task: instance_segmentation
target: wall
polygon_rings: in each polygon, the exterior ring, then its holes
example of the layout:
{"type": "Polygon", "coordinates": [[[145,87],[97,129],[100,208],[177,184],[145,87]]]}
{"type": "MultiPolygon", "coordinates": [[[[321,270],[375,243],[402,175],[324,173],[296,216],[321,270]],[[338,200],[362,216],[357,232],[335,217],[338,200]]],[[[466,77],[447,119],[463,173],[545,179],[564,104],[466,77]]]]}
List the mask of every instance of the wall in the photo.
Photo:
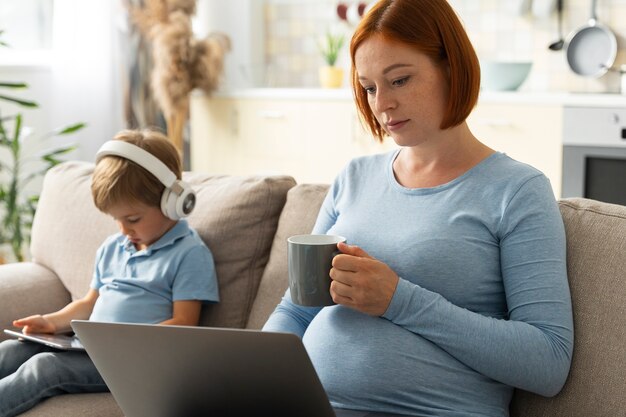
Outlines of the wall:
{"type": "MultiPolygon", "coordinates": [[[[119,78],[119,62],[115,55],[119,20],[114,19],[119,15],[120,4],[108,0],[93,0],[86,2],[79,0],[55,0],[53,46],[50,55],[36,62],[17,63],[0,60],[0,80],[26,82],[30,88],[19,91],[2,89],[1,93],[35,101],[40,105],[37,109],[25,109],[0,100],[0,114],[7,116],[20,112],[24,114],[23,123],[33,135],[24,139],[22,148],[25,155],[35,155],[46,149],[72,143],[77,145],[78,149],[64,158],[91,161],[100,145],[123,127],[121,89],[122,84],[119,78]],[[87,127],[72,135],[40,141],[49,132],[79,122],[87,123],[87,127]]],[[[41,181],[34,181],[26,191],[34,193],[39,192],[41,181]]],[[[5,153],[0,153],[0,161],[6,161],[9,156],[5,153]]],[[[24,168],[36,169],[33,163],[24,168]]]]}
{"type": "Polygon", "coordinates": [[[0,80],[26,82],[30,88],[20,91],[1,91],[6,94],[36,101],[40,107],[36,109],[23,109],[5,102],[0,102],[0,111],[7,115],[20,111],[25,114],[23,123],[34,130],[36,136],[42,136],[51,131],[78,122],[87,123],[86,128],[66,138],[59,138],[54,144],[73,142],[78,143],[78,150],[67,157],[72,159],[92,160],[98,146],[122,128],[122,85],[119,72],[119,60],[116,55],[118,39],[116,35],[119,28],[119,3],[108,0],[93,0],[86,2],[79,0],[55,0],[53,46],[49,56],[34,65],[27,63],[8,63],[0,60],[0,80]]]}
{"type": "MultiPolygon", "coordinates": [[[[265,86],[274,87],[319,87],[317,69],[325,64],[318,50],[317,42],[328,31],[335,33],[346,33],[347,39],[352,31],[351,27],[338,19],[336,12],[337,1],[329,0],[265,0],[266,54],[267,65],[265,86]]],[[[338,60],[337,65],[349,68],[346,44],[338,60]]]]}
{"type": "MultiPolygon", "coordinates": [[[[619,92],[619,75],[611,72],[599,79],[581,77],[572,72],[567,64],[564,48],[561,52],[549,51],[548,45],[558,39],[556,12],[547,19],[534,17],[531,12],[520,16],[512,14],[506,5],[515,1],[479,0],[451,0],[451,4],[456,8],[463,20],[480,57],[484,59],[514,59],[531,60],[533,64],[532,73],[522,89],[537,91],[604,92],[619,92]]],[[[597,13],[598,21],[610,27],[618,39],[618,48],[626,48],[626,0],[597,0],[597,13]]],[[[565,8],[563,18],[564,31],[566,35],[587,23],[591,15],[591,0],[564,0],[565,8]]],[[[626,64],[626,57],[623,50],[618,54],[616,65],[626,64]]]]}
{"type": "Polygon", "coordinates": [[[195,35],[200,39],[212,31],[222,32],[228,35],[233,49],[226,55],[224,64],[225,72],[228,76],[224,78],[222,86],[226,89],[254,87],[264,83],[265,72],[264,63],[265,59],[264,42],[264,2],[257,0],[197,0],[197,14],[192,20],[195,35]]]}
{"type": "MultiPolygon", "coordinates": [[[[519,0],[450,0],[451,4],[459,14],[481,59],[532,60],[533,68],[527,81],[521,90],[543,91],[596,92],[617,92],[619,88],[619,75],[612,72],[599,79],[591,79],[578,76],[570,70],[565,57],[565,51],[556,52],[548,50],[548,45],[558,39],[556,12],[544,18],[537,17],[530,11],[521,15],[514,14],[512,5],[519,0]]],[[[336,1],[324,0],[266,0],[265,12],[267,67],[266,86],[285,87],[317,87],[317,69],[323,62],[317,50],[316,40],[327,30],[343,31],[350,36],[353,28],[336,18],[336,1]]],[[[616,33],[619,47],[626,48],[626,0],[598,0],[597,11],[598,20],[607,25],[616,33]]],[[[591,0],[564,0],[565,7],[563,24],[565,35],[589,21],[591,0]]],[[[349,69],[347,47],[343,48],[340,64],[349,69]]],[[[626,54],[623,50],[618,53],[616,64],[626,64],[626,54]]],[[[547,0],[533,0],[538,2],[547,0]]]]}

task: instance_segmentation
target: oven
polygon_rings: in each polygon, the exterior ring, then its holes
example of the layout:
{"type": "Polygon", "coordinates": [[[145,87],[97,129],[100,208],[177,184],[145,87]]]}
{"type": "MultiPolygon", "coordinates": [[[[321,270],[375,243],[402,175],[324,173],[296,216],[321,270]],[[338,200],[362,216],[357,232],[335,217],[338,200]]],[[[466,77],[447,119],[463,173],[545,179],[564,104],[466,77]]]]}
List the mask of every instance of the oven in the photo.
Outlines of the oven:
{"type": "Polygon", "coordinates": [[[613,108],[565,107],[563,115],[563,136],[562,197],[583,197],[615,204],[626,205],[626,108],[613,108]]]}

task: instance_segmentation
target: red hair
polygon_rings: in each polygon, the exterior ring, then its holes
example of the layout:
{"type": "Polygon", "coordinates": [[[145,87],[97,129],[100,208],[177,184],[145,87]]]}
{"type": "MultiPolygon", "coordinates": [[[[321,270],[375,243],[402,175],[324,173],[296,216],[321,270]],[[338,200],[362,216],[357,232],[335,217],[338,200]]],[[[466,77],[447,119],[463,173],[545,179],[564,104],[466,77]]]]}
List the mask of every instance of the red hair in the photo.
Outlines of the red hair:
{"type": "Polygon", "coordinates": [[[351,69],[351,80],[357,108],[363,120],[377,139],[382,142],[386,133],[375,117],[368,104],[367,94],[358,81],[358,75],[355,65],[355,54],[359,46],[366,40],[375,35],[412,46],[432,59],[447,76],[449,84],[449,94],[447,106],[440,128],[445,129],[456,126],[465,121],[477,103],[480,85],[480,68],[477,56],[464,28],[458,17],[446,0],[379,0],[365,16],[357,27],[350,43],[351,69]]]}

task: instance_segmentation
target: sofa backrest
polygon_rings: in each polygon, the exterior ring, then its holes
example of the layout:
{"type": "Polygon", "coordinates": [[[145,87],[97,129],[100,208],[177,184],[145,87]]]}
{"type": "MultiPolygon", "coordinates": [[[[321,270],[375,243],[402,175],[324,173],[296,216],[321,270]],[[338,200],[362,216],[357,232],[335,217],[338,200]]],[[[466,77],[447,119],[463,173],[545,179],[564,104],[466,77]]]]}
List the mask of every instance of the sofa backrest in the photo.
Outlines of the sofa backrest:
{"type": "Polygon", "coordinates": [[[585,417],[605,417],[626,416],[626,207],[584,199],[564,199],[559,202],[566,230],[568,275],[574,312],[574,348],[572,366],[566,383],[561,393],[552,398],[546,398],[523,391],[516,390],[511,408],[511,417],[552,417],[556,416],[585,417]]]}
{"type": "Polygon", "coordinates": [[[185,175],[184,179],[192,185],[197,195],[197,208],[189,217],[189,224],[196,229],[213,254],[219,283],[220,299],[219,303],[203,309],[201,324],[207,326],[233,327],[240,328],[245,327],[263,272],[268,261],[270,250],[281,212],[286,201],[287,192],[296,184],[292,177],[282,176],[212,176],[194,173],[185,175]]]}
{"type": "MultiPolygon", "coordinates": [[[[261,276],[266,265],[280,214],[285,203],[287,191],[295,185],[294,179],[286,176],[254,177],[218,176],[196,173],[184,173],[184,179],[192,185],[197,195],[197,207],[188,219],[213,253],[219,282],[221,303],[204,307],[201,320],[201,325],[229,327],[245,327],[261,276]]],[[[80,298],[87,292],[92,276],[96,250],[107,236],[118,231],[113,219],[95,209],[92,200],[90,186],[93,164],[84,162],[66,162],[50,170],[45,177],[41,196],[32,231],[31,251],[34,261],[54,271],[71,294],[72,299],[80,298]]]]}
{"type": "MultiPolygon", "coordinates": [[[[296,186],[292,177],[240,177],[185,173],[185,180],[191,183],[198,194],[198,206],[188,220],[214,253],[220,288],[221,303],[204,308],[201,325],[260,328],[287,289],[287,236],[311,231],[328,186],[307,184],[296,186]]],[[[566,199],[559,202],[567,236],[567,265],[574,313],[575,339],[572,368],[562,392],[553,398],[546,398],[519,390],[515,391],[511,407],[511,417],[595,416],[599,417],[624,415],[626,408],[626,245],[626,207],[582,199],[566,199]]],[[[81,162],[68,162],[51,169],[46,176],[33,228],[31,250],[34,260],[57,274],[74,299],[84,296],[91,279],[95,252],[104,238],[117,230],[113,220],[93,207],[89,182],[94,165],[81,162]]]]}
{"type": "Polygon", "coordinates": [[[321,205],[330,185],[314,184],[299,184],[287,192],[287,200],[280,217],[276,234],[274,238],[269,260],[262,277],[260,285],[246,328],[260,329],[280,301],[288,286],[288,277],[287,238],[294,235],[310,233],[317,217],[321,205]]]}
{"type": "Polygon", "coordinates": [[[86,293],[92,277],[96,250],[105,238],[118,230],[112,219],[99,211],[93,204],[90,187],[93,164],[71,161],[59,165],[49,170],[44,178],[42,191],[33,223],[30,249],[33,260],[55,272],[70,293],[73,300],[83,297],[86,293]]]}

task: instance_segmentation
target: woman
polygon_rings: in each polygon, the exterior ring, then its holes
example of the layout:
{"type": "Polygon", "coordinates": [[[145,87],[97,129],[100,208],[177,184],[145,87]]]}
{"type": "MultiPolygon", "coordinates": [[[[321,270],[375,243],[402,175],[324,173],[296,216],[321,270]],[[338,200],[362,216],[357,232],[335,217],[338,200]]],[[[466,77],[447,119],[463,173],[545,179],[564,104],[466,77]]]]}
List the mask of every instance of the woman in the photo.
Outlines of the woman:
{"type": "Polygon", "coordinates": [[[323,204],[313,232],[346,235],[349,244],[338,244],[341,253],[333,260],[331,293],[337,306],[305,309],[292,303],[288,292],[266,324],[264,330],[287,331],[300,335],[334,406],[424,416],[506,416],[514,387],[549,396],[557,394],[568,376],[573,344],[573,326],[565,259],[565,238],[561,217],[548,180],[542,173],[482,144],[470,131],[465,120],[477,101],[480,73],[476,55],[457,16],[445,0],[380,0],[360,23],[351,41],[352,81],[358,109],[367,125],[380,141],[388,135],[401,147],[397,152],[354,159],[335,180],[323,204]]]}

